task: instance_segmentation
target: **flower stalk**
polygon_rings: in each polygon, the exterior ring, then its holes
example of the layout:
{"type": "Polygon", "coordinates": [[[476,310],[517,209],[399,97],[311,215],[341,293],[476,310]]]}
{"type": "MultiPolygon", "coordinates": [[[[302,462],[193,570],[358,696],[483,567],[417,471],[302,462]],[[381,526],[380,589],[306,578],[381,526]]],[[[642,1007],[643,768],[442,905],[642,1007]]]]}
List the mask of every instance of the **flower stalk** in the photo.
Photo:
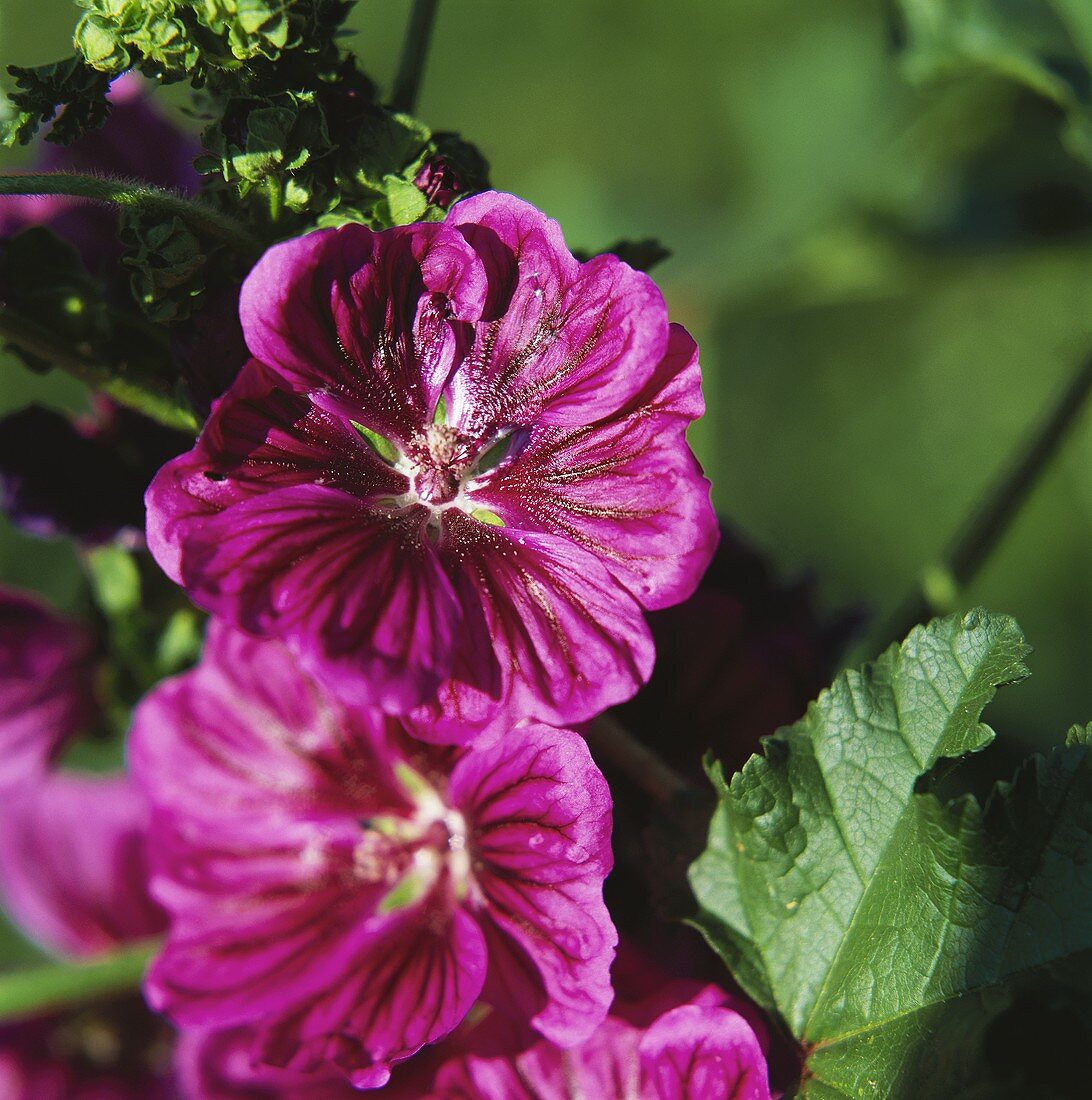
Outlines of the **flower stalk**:
{"type": "Polygon", "coordinates": [[[421,85],[438,4],[438,0],[415,0],[412,9],[398,69],[392,90],[391,105],[397,111],[412,113],[415,108],[421,85]]]}
{"type": "Polygon", "coordinates": [[[693,789],[688,781],[651,749],[639,741],[620,723],[607,712],[596,717],[585,729],[585,737],[595,757],[602,763],[615,769],[658,802],[666,802],[693,789]]]}
{"type": "Polygon", "coordinates": [[[181,403],[178,396],[164,380],[145,375],[139,377],[125,364],[108,367],[101,364],[82,351],[57,341],[51,333],[36,323],[20,316],[0,303],[0,340],[42,359],[76,378],[92,388],[168,427],[184,431],[196,432],[200,425],[193,411],[181,403]]]}
{"type": "Polygon", "coordinates": [[[876,633],[875,648],[882,649],[892,641],[904,638],[915,626],[926,622],[935,615],[952,612],[959,593],[971,584],[1008,531],[1023,505],[1071,432],[1092,391],[1092,355],[1088,355],[1044,417],[1028,443],[986,493],[942,559],[923,572],[923,581],[876,633]]]}
{"type": "Polygon", "coordinates": [[[158,942],[143,942],[108,954],[87,962],[73,963],[52,962],[11,972],[0,975],[0,1022],[18,1020],[128,991],[137,989],[148,964],[158,949],[158,942]]]}
{"type": "Polygon", "coordinates": [[[56,195],[159,213],[180,218],[193,230],[237,250],[256,254],[262,244],[235,219],[209,206],[152,186],[131,181],[85,174],[60,172],[0,175],[0,196],[17,195],[56,195]]]}

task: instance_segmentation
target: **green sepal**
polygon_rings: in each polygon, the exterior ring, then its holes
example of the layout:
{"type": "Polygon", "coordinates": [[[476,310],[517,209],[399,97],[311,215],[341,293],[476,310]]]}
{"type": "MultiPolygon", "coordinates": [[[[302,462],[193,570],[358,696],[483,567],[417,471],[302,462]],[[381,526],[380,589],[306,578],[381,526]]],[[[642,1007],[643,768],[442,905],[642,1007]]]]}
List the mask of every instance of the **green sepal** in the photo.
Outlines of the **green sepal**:
{"type": "Polygon", "coordinates": [[[366,442],[376,455],[389,465],[395,465],[401,457],[401,452],[387,437],[355,421],[349,420],[352,426],[366,442]]]}

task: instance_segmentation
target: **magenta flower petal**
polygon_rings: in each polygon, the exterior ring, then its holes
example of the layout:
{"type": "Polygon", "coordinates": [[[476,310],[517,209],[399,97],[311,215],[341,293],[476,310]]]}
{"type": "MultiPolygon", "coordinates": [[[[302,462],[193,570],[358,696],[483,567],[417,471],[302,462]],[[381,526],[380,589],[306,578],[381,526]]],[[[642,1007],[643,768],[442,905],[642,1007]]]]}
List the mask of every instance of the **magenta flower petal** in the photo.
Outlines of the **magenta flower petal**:
{"type": "Polygon", "coordinates": [[[653,653],[642,613],[687,597],[707,563],[717,539],[706,483],[685,442],[685,427],[702,409],[695,348],[683,331],[668,324],[662,296],[649,279],[611,256],[580,264],[567,249],[557,225],[515,197],[490,192],[456,204],[445,224],[422,223],[377,234],[354,224],[278,244],[260,260],[241,292],[241,314],[250,350],[258,358],[227,391],[193,451],[164,467],[148,493],[148,542],[158,561],[201,605],[249,632],[283,640],[317,676],[350,701],[414,715],[413,730],[437,742],[494,733],[527,718],[559,724],[581,721],[631,696],[650,674],[653,653]]]}
{"type": "Polygon", "coordinates": [[[647,1006],[618,1005],[594,1033],[579,1045],[565,1050],[543,1039],[529,1046],[519,1041],[503,1018],[488,1017],[463,1045],[470,1053],[457,1053],[438,1072],[428,1100],[567,1100],[575,1096],[609,1100],[770,1100],[766,1063],[758,1040],[743,1016],[719,1003],[728,997],[713,987],[695,992],[689,982],[675,983],[662,988],[655,998],[664,1006],[658,1015],[648,1015],[647,1006]]]}
{"type": "Polygon", "coordinates": [[[658,374],[636,405],[598,424],[567,429],[550,428],[533,433],[524,449],[479,494],[482,504],[498,514],[510,527],[554,532],[591,552],[649,610],[675,603],[691,595],[718,542],[718,527],[709,502],[709,484],[685,443],[686,427],[703,411],[696,345],[684,329],[672,325],[669,347],[658,374]]]}
{"type": "Polygon", "coordinates": [[[500,667],[501,689],[493,696],[473,685],[469,650],[457,655],[453,677],[440,689],[438,701],[412,713],[408,724],[417,737],[438,742],[453,742],[477,735],[494,735],[512,726],[515,716],[531,716],[559,725],[568,719],[584,720],[629,697],[650,674],[655,655],[648,627],[637,603],[612,577],[598,558],[564,539],[530,532],[519,534],[475,523],[453,513],[446,517],[446,533],[461,592],[485,611],[487,629],[500,667]]]}
{"type": "Polygon", "coordinates": [[[453,412],[458,421],[498,427],[532,416],[545,425],[584,426],[618,411],[645,386],[667,348],[667,314],[662,295],[651,279],[612,256],[600,256],[582,265],[568,251],[559,225],[526,202],[511,195],[484,192],[454,205],[446,224],[459,226],[473,245],[489,257],[511,286],[502,317],[477,328],[475,344],[466,368],[452,378],[453,412]]]}
{"type": "Polygon", "coordinates": [[[344,959],[347,969],[331,958],[325,979],[336,987],[332,995],[317,997],[294,1014],[286,1015],[261,1030],[258,1054],[268,1064],[311,1073],[331,1064],[343,1069],[356,1088],[374,1089],[388,1083],[392,1063],[403,1060],[453,1030],[472,1007],[479,994],[486,965],[486,953],[481,931],[472,918],[458,910],[445,915],[439,903],[389,922],[387,933],[376,937],[369,950],[344,959]]]}
{"type": "Polygon", "coordinates": [[[148,999],[185,1028],[253,1028],[252,1062],[308,1075],[334,1063],[359,1087],[378,1087],[396,1063],[455,1029],[482,991],[498,943],[526,962],[534,982],[517,1006],[543,1032],[571,1042],[598,1026],[611,999],[607,971],[616,938],[601,898],[609,863],[610,797],[579,736],[535,726],[487,749],[433,749],[407,736],[398,720],[341,702],[308,677],[284,646],[243,636],[215,622],[199,667],[154,689],[137,709],[131,745],[132,770],[153,804],[153,893],[171,915],[167,945],[147,977],[148,999]]]}
{"type": "Polygon", "coordinates": [[[166,925],[165,913],[148,897],[146,845],[148,807],[126,777],[58,774],[0,805],[0,893],[7,911],[31,938],[61,955],[86,956],[158,934],[166,925]]]}
{"type": "Polygon", "coordinates": [[[602,882],[614,864],[610,844],[612,797],[581,736],[532,725],[508,739],[463,757],[452,772],[448,795],[473,826],[473,859],[489,925],[490,977],[486,997],[529,1021],[541,1034],[566,1047],[582,1040],[603,1021],[613,996],[609,972],[618,938],[602,898],[602,882]]]}
{"type": "Polygon", "coordinates": [[[235,1028],[222,1031],[191,1029],[181,1033],[176,1045],[174,1064],[182,1094],[189,1100],[352,1100],[360,1094],[340,1071],[332,1067],[316,1075],[302,1074],[254,1064],[251,1056],[254,1034],[250,1028],[235,1028]]]}
{"type": "Polygon", "coordinates": [[[639,1053],[648,1094],[659,1100],[771,1100],[764,1057],[756,1036],[744,1018],[730,1009],[685,1005],[668,1012],[653,1024],[640,1041],[639,1053]]]}
{"type": "Polygon", "coordinates": [[[34,597],[0,587],[0,800],[41,775],[67,738],[94,720],[98,710],[94,694],[92,640],[83,629],[60,617],[34,597]]]}
{"type": "Polygon", "coordinates": [[[459,626],[459,603],[440,563],[421,534],[426,518],[422,508],[386,515],[337,490],[317,485],[302,485],[264,494],[207,520],[190,545],[189,569],[201,580],[192,590],[200,605],[258,635],[293,627],[289,643],[302,662],[350,701],[372,703],[392,712],[403,711],[433,694],[449,673],[459,626]]]}
{"type": "Polygon", "coordinates": [[[246,364],[232,388],[232,401],[218,400],[195,448],[163,466],[146,493],[148,543],[159,564],[178,583],[183,583],[180,560],[182,539],[192,526],[199,530],[205,520],[268,489],[313,484],[334,487],[365,500],[403,492],[409,483],[381,462],[347,420],[331,417],[305,399],[278,387],[276,378],[255,359],[246,364]]]}
{"type": "Polygon", "coordinates": [[[366,418],[367,425],[384,434],[410,435],[423,419],[431,418],[438,392],[453,364],[457,336],[447,322],[451,318],[472,322],[480,317],[488,284],[481,260],[457,232],[442,224],[420,224],[376,234],[358,224],[324,230],[274,246],[264,255],[243,284],[240,311],[249,350],[299,391],[331,391],[366,418]]]}

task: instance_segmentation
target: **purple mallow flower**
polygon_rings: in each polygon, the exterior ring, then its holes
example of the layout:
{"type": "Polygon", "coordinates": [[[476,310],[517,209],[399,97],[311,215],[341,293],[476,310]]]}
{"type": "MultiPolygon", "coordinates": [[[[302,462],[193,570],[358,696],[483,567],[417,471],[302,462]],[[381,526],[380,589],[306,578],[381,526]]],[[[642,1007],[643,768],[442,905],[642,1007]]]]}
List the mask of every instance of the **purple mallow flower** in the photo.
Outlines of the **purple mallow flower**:
{"type": "Polygon", "coordinates": [[[147,805],[125,776],[85,775],[61,771],[50,775],[0,805],[0,899],[10,916],[36,941],[60,955],[87,956],[155,935],[165,927],[165,914],[148,896],[146,851],[147,805]]]}
{"type": "Polygon", "coordinates": [[[770,1100],[766,1061],[758,1036],[727,994],[713,986],[695,990],[693,983],[675,982],[644,1002],[617,1002],[610,1015],[585,1042],[566,1051],[542,1039],[528,1048],[517,1042],[505,1053],[507,1022],[486,1019],[480,1030],[500,1033],[477,1041],[501,1049],[487,1054],[472,1053],[453,1058],[438,1074],[428,1100],[567,1100],[572,1097],[594,1097],[598,1100],[770,1100]]]}
{"type": "Polygon", "coordinates": [[[40,778],[69,737],[94,720],[98,712],[94,688],[93,640],[83,629],[53,612],[35,597],[0,587],[0,802],[9,798],[15,790],[40,778]]]}
{"type": "MultiPolygon", "coordinates": [[[[63,957],[85,958],[162,932],[166,916],[147,894],[145,845],[148,807],[123,776],[86,776],[58,771],[0,801],[0,897],[7,911],[29,938],[63,957]]],[[[121,995],[0,1027],[0,1096],[7,1100],[168,1100],[176,1095],[171,1068],[171,1034],[164,1022],[154,1017],[137,994],[121,995]]]]}
{"type": "Polygon", "coordinates": [[[444,155],[437,155],[428,160],[422,165],[414,179],[414,184],[425,196],[428,202],[447,210],[464,187],[458,171],[444,155]]]}
{"type": "Polygon", "coordinates": [[[194,449],[164,467],[148,491],[148,542],[161,565],[199,604],[252,634],[282,638],[309,670],[345,699],[407,714],[418,735],[449,742],[532,718],[560,724],[583,720],[630,696],[652,671],[653,644],[642,612],[676,603],[691,594],[713,552],[717,535],[707,483],[685,441],[685,427],[703,411],[695,344],[682,328],[668,324],[663,298],[651,280],[610,255],[581,264],[568,252],[556,223],[513,196],[487,192],[456,204],[444,223],[417,224],[376,234],[357,224],[318,232],[272,247],[244,283],[240,313],[252,360],[221,400],[194,449]]]}
{"type": "Polygon", "coordinates": [[[436,748],[407,737],[399,720],[328,697],[279,643],[255,640],[216,623],[199,667],[156,688],[137,709],[131,750],[134,773],[153,804],[153,893],[172,915],[166,947],[148,976],[148,998],[184,1028],[254,1027],[253,1062],[308,1074],[336,1064],[361,1088],[384,1084],[391,1066],[452,1031],[479,997],[529,1022],[537,1032],[564,1046],[580,1042],[601,1023],[611,999],[609,968],[617,938],[601,897],[610,864],[610,794],[579,735],[531,724],[483,749],[436,748]]]}

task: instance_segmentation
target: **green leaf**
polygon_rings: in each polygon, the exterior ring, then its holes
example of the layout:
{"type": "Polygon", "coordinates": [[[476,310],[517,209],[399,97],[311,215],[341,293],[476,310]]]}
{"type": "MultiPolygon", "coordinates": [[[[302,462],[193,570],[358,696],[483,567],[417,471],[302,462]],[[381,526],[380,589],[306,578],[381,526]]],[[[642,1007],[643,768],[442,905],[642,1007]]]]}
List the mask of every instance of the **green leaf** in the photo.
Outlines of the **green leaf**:
{"type": "Polygon", "coordinates": [[[706,851],[691,868],[691,883],[700,907],[696,923],[753,997],[780,1014],[808,1052],[801,1097],[951,1097],[983,1071],[973,1054],[992,1018],[1010,1002],[1016,979],[1045,965],[1092,951],[1092,762],[1084,730],[1046,759],[1032,759],[1011,785],[1001,785],[984,808],[968,797],[949,804],[916,790],[936,762],[982,749],[994,736],[979,717],[998,686],[1024,678],[1027,645],[1013,620],[977,612],[920,627],[871,666],[841,675],[801,721],[764,742],[765,756],[756,756],[728,783],[719,767],[710,770],[719,795],[706,851]]]}
{"type": "Polygon", "coordinates": [[[194,608],[180,608],[170,615],[161,635],[156,648],[157,663],[163,675],[171,675],[187,667],[195,662],[201,650],[204,620],[202,615],[194,608]]]}
{"type": "Polygon", "coordinates": [[[905,31],[904,68],[909,78],[925,84],[966,73],[989,73],[1018,84],[1060,106],[1067,118],[1066,141],[1073,153],[1092,165],[1092,5],[1082,0],[899,0],[905,31]]]}
{"type": "Polygon", "coordinates": [[[211,248],[203,243],[180,217],[163,219],[138,210],[129,210],[123,214],[120,237],[128,249],[121,262],[132,271],[130,282],[133,297],[149,320],[164,324],[186,319],[202,304],[205,294],[211,248]]]}
{"type": "Polygon", "coordinates": [[[197,0],[194,6],[200,23],[214,33],[226,39],[231,55],[238,60],[248,60],[258,57],[274,60],[288,44],[292,32],[288,13],[292,5],[291,0],[268,3],[263,0],[197,0]]]}
{"type": "Polygon", "coordinates": [[[121,615],[138,610],[141,599],[141,583],[140,574],[132,554],[120,547],[107,545],[94,549],[87,554],[88,570],[96,602],[101,609],[110,616],[121,615]]]}
{"type": "Polygon", "coordinates": [[[110,110],[106,95],[109,84],[108,77],[87,65],[79,58],[70,58],[56,63],[32,68],[9,66],[7,71],[15,79],[16,89],[6,97],[5,116],[0,122],[0,145],[12,146],[29,142],[42,124],[55,120],[47,140],[68,144],[88,130],[103,125],[110,110]],[[62,105],[66,108],[58,117],[58,111],[62,105]]]}

